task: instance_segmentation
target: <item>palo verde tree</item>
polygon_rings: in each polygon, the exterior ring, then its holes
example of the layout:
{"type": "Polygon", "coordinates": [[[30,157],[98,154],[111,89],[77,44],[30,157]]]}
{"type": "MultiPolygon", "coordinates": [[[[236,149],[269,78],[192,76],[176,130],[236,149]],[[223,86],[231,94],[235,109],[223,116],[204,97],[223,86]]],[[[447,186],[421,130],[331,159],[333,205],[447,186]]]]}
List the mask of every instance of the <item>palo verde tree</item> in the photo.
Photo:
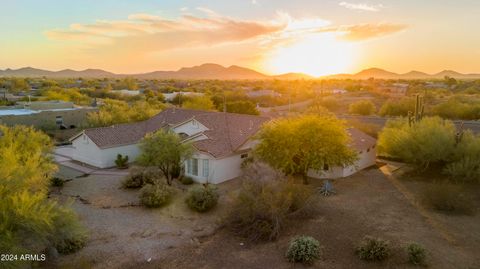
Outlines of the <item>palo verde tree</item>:
{"type": "Polygon", "coordinates": [[[138,163],[143,166],[154,166],[159,168],[167,179],[167,183],[171,185],[172,180],[180,175],[181,166],[183,161],[191,156],[193,152],[193,146],[189,143],[182,143],[180,136],[171,131],[162,129],[152,134],[148,135],[141,141],[140,146],[141,153],[137,160],[138,163]]]}
{"type": "Polygon", "coordinates": [[[322,116],[309,115],[305,116],[282,119],[271,122],[263,126],[258,135],[260,142],[254,151],[260,158],[273,167],[281,170],[287,174],[297,174],[303,177],[304,183],[308,183],[307,173],[311,169],[321,171],[327,166],[333,166],[352,165],[357,158],[356,152],[348,147],[350,140],[343,122],[332,116],[322,116]]]}
{"type": "MultiPolygon", "coordinates": [[[[0,125],[0,253],[20,254],[25,253],[39,253],[43,251],[49,246],[55,246],[60,253],[71,253],[84,245],[86,237],[85,230],[80,224],[76,215],[70,208],[60,205],[54,200],[48,198],[48,190],[51,177],[57,168],[48,155],[52,148],[52,143],[48,136],[29,127],[19,126],[10,128],[0,125]]],[[[17,263],[5,264],[5,266],[14,268],[19,267],[23,268],[20,261],[17,263]]]]}

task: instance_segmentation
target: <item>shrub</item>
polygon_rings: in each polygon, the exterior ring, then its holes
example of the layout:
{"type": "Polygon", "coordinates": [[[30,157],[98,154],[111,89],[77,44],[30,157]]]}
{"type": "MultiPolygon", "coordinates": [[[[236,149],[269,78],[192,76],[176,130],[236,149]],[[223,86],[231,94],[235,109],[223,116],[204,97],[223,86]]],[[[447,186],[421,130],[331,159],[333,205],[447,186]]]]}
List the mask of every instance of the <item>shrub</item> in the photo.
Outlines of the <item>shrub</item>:
{"type": "Polygon", "coordinates": [[[446,212],[460,214],[472,214],[475,207],[473,203],[472,198],[467,195],[466,190],[461,186],[445,182],[433,184],[427,188],[422,192],[422,201],[426,206],[436,210],[446,212]]]}
{"type": "Polygon", "coordinates": [[[228,224],[236,233],[253,241],[268,240],[275,240],[280,234],[288,217],[304,208],[311,193],[310,189],[306,186],[296,182],[292,179],[288,179],[281,176],[273,178],[277,173],[269,173],[264,165],[254,164],[252,167],[258,166],[258,171],[251,171],[246,174],[247,178],[244,178],[242,187],[235,199],[229,215],[227,218],[228,224]],[[255,175],[260,176],[255,178],[248,178],[255,175]]]}
{"type": "Polygon", "coordinates": [[[382,116],[406,116],[408,115],[408,111],[414,111],[415,105],[415,99],[413,98],[402,98],[404,99],[396,100],[387,100],[382,106],[379,111],[379,115],[382,116]]]}
{"type": "Polygon", "coordinates": [[[184,175],[181,179],[181,183],[185,185],[190,185],[194,183],[194,181],[191,177],[185,176],[184,175]]]}
{"type": "Polygon", "coordinates": [[[389,242],[379,238],[374,238],[367,235],[360,243],[356,250],[356,253],[360,259],[370,261],[380,261],[385,259],[389,256],[390,252],[389,247],[389,242]]]}
{"type": "Polygon", "coordinates": [[[318,259],[320,254],[320,243],[315,239],[311,237],[307,236],[301,236],[292,240],[289,245],[286,255],[287,259],[291,262],[299,262],[307,264],[310,264],[314,262],[314,260],[318,259]]]}
{"type": "Polygon", "coordinates": [[[57,251],[62,254],[69,254],[77,251],[85,246],[88,238],[86,229],[78,223],[78,218],[76,214],[72,211],[67,208],[62,207],[58,207],[59,212],[61,212],[54,220],[54,224],[55,230],[52,236],[53,238],[52,240],[57,251]]]}
{"type": "Polygon", "coordinates": [[[416,164],[424,168],[436,164],[442,164],[450,159],[455,149],[455,137],[456,129],[453,123],[449,121],[445,121],[437,117],[431,118],[427,117],[416,123],[411,127],[406,120],[398,120],[388,121],[386,127],[380,132],[378,142],[378,150],[384,156],[398,158],[408,163],[416,164]]]}
{"type": "Polygon", "coordinates": [[[363,100],[355,102],[349,105],[349,113],[353,114],[364,115],[371,115],[375,113],[376,109],[375,105],[369,100],[363,100]]]}
{"type": "Polygon", "coordinates": [[[124,180],[122,184],[124,188],[138,188],[142,187],[146,184],[162,184],[165,180],[160,170],[156,168],[146,168],[144,169],[140,168],[136,168],[131,170],[129,174],[124,180]]]}
{"type": "Polygon", "coordinates": [[[50,181],[51,185],[51,186],[58,187],[62,187],[64,185],[65,181],[62,179],[58,177],[52,177],[50,181]]]}
{"type": "Polygon", "coordinates": [[[168,185],[164,184],[158,184],[154,185],[150,184],[146,184],[141,190],[140,199],[141,203],[147,207],[153,208],[157,208],[162,206],[168,203],[171,199],[173,191],[168,185]]]}
{"type": "Polygon", "coordinates": [[[115,163],[117,167],[117,168],[124,169],[128,168],[128,162],[129,158],[128,156],[124,156],[124,157],[120,154],[118,154],[116,160],[115,159],[115,163]]]}
{"type": "Polygon", "coordinates": [[[426,255],[426,251],[423,246],[420,245],[415,243],[412,243],[407,246],[407,251],[409,262],[415,265],[425,265],[426,255]]]}
{"type": "Polygon", "coordinates": [[[456,181],[459,182],[480,182],[480,159],[477,157],[480,156],[480,137],[474,135],[471,131],[466,131],[468,132],[463,133],[462,137],[460,141],[456,146],[455,151],[451,159],[451,163],[447,164],[444,169],[444,172],[456,181]]]}
{"type": "Polygon", "coordinates": [[[201,186],[196,186],[191,189],[190,190],[186,199],[187,205],[193,210],[200,212],[206,212],[212,208],[216,205],[218,201],[219,195],[215,186],[211,185],[206,185],[205,187],[201,186]]]}

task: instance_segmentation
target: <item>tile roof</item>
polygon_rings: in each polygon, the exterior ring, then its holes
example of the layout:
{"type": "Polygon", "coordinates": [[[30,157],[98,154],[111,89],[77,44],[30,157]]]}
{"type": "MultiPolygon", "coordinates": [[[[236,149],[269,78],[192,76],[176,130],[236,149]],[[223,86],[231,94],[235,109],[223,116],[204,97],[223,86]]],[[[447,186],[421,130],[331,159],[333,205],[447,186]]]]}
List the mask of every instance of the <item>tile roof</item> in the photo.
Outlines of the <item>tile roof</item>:
{"type": "Polygon", "coordinates": [[[213,112],[186,109],[170,108],[161,112],[150,119],[140,122],[115,125],[108,127],[86,129],[84,133],[101,149],[137,143],[147,134],[170,126],[176,125],[194,118],[209,129],[203,133],[209,138],[208,139],[194,142],[194,146],[199,150],[210,154],[215,157],[221,157],[232,153],[236,150],[258,131],[263,123],[269,120],[269,118],[263,117],[231,113],[213,112]]]}
{"type": "Polygon", "coordinates": [[[359,130],[355,128],[349,128],[348,127],[347,132],[350,136],[352,139],[352,145],[356,150],[361,151],[366,150],[369,148],[373,147],[376,143],[376,139],[359,130]]]}
{"type": "MultiPolygon", "coordinates": [[[[226,156],[234,152],[259,130],[262,124],[270,120],[270,118],[264,117],[232,113],[212,112],[188,109],[168,108],[151,118],[143,122],[121,124],[105,127],[86,129],[84,132],[98,147],[102,149],[138,143],[147,134],[163,128],[170,127],[182,123],[191,119],[195,119],[209,129],[202,133],[209,138],[207,139],[193,142],[194,146],[200,151],[208,153],[215,157],[221,157],[226,156]]],[[[376,139],[354,128],[346,129],[352,138],[352,146],[359,151],[365,150],[376,144],[376,139]]],[[[75,139],[78,135],[71,139],[75,139]]]]}

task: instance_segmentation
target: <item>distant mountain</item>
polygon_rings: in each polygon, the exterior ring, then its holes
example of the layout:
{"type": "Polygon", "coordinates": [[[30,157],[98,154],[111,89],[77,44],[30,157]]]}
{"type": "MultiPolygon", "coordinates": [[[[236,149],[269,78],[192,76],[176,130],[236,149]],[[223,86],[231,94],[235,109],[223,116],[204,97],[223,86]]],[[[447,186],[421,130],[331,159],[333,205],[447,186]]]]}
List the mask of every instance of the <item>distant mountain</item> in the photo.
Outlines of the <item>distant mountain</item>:
{"type": "Polygon", "coordinates": [[[59,71],[51,71],[33,68],[31,67],[24,67],[26,68],[15,69],[17,70],[8,69],[4,70],[0,70],[0,77],[42,77],[61,78],[84,77],[98,78],[109,77],[114,77],[118,75],[102,70],[98,69],[88,69],[80,71],[70,70],[72,69],[67,69],[59,71]]]}
{"type": "MultiPolygon", "coordinates": [[[[99,69],[88,69],[79,71],[68,69],[57,71],[51,71],[27,67],[14,70],[12,69],[0,70],[0,77],[41,77],[64,78],[76,78],[80,77],[91,78],[120,78],[129,76],[141,79],[205,79],[236,80],[247,79],[251,80],[264,79],[282,79],[286,80],[309,79],[314,79],[316,78],[302,73],[289,73],[278,75],[269,76],[251,69],[233,65],[229,67],[225,67],[217,64],[208,63],[197,66],[180,68],[178,71],[156,71],[147,73],[133,74],[117,74],[99,69]]],[[[418,71],[411,71],[407,73],[400,74],[377,68],[370,68],[361,71],[355,74],[339,74],[321,77],[319,78],[340,79],[367,79],[371,78],[384,79],[442,79],[446,76],[461,79],[480,79],[480,74],[464,74],[451,70],[447,70],[434,74],[429,74],[418,71]]]]}
{"type": "Polygon", "coordinates": [[[401,74],[396,73],[377,68],[369,68],[361,71],[355,74],[340,74],[327,76],[323,78],[339,79],[367,79],[371,78],[382,79],[423,79],[421,80],[429,79],[442,79],[447,76],[459,79],[480,79],[480,74],[463,74],[455,71],[447,70],[434,74],[428,74],[423,72],[417,71],[411,71],[407,73],[401,74]]]}
{"type": "Polygon", "coordinates": [[[276,79],[292,80],[307,79],[305,80],[311,79],[315,79],[315,77],[302,73],[284,73],[286,74],[276,75],[272,77],[276,79]]]}

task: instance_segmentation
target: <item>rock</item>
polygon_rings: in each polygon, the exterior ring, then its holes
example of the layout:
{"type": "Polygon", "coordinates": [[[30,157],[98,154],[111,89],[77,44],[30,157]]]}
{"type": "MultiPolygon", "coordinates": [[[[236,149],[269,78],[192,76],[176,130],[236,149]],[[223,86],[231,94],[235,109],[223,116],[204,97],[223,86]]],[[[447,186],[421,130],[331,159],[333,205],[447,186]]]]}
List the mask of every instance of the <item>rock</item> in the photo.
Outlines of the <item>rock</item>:
{"type": "Polygon", "coordinates": [[[47,259],[49,262],[53,262],[57,260],[59,256],[59,254],[56,248],[54,247],[49,247],[48,249],[47,247],[46,253],[47,259]]]}

